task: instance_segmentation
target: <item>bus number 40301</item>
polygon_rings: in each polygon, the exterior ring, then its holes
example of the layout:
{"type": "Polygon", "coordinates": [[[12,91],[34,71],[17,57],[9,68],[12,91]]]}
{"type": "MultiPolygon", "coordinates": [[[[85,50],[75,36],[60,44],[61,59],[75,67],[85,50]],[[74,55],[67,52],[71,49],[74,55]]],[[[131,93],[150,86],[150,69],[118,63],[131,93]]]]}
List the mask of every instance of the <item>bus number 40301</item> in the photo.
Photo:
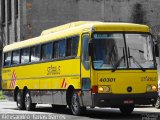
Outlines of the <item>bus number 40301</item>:
{"type": "Polygon", "coordinates": [[[100,78],[100,80],[98,81],[103,82],[115,82],[115,78],[100,78]]]}

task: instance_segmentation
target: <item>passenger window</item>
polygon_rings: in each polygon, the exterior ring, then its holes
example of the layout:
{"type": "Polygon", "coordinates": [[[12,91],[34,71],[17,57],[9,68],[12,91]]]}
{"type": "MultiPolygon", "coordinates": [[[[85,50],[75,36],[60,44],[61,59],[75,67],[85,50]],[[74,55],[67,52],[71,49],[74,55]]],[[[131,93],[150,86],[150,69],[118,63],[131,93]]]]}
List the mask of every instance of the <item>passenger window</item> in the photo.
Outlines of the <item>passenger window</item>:
{"type": "Polygon", "coordinates": [[[88,51],[89,41],[89,35],[85,34],[84,36],[83,34],[83,42],[82,40],[83,44],[82,47],[83,45],[82,52],[82,62],[86,70],[89,70],[90,65],[89,62],[89,55],[88,51]]]}
{"type": "Polygon", "coordinates": [[[31,47],[31,62],[35,62],[40,61],[40,46],[39,45],[37,46],[31,47]]]}
{"type": "Polygon", "coordinates": [[[53,46],[53,50],[54,54],[53,52],[53,58],[58,58],[59,56],[59,42],[55,42],[53,46]]]}
{"type": "Polygon", "coordinates": [[[21,62],[22,64],[27,63],[29,63],[29,48],[24,48],[26,49],[22,49],[21,52],[21,62]]]}
{"type": "Polygon", "coordinates": [[[75,37],[73,37],[72,40],[72,47],[71,48],[72,52],[72,56],[76,56],[77,54],[78,49],[79,37],[77,36],[75,37]]]}
{"type": "Polygon", "coordinates": [[[4,53],[4,66],[7,67],[11,65],[11,52],[7,52],[9,53],[4,53]]]}
{"type": "Polygon", "coordinates": [[[66,56],[76,56],[77,55],[78,47],[79,38],[77,35],[76,37],[68,38],[67,40],[67,44],[66,48],[67,46],[66,51],[66,56]]]}
{"type": "Polygon", "coordinates": [[[65,48],[66,45],[66,41],[65,40],[61,40],[60,42],[59,40],[59,56],[60,58],[65,57],[65,50],[66,46],[65,48]]]}
{"type": "Polygon", "coordinates": [[[50,43],[42,45],[42,61],[47,60],[48,60],[52,59],[52,43],[50,43]]]}
{"type": "Polygon", "coordinates": [[[12,65],[16,65],[20,63],[20,58],[19,53],[20,53],[18,49],[17,51],[13,51],[12,54],[12,65]]]}

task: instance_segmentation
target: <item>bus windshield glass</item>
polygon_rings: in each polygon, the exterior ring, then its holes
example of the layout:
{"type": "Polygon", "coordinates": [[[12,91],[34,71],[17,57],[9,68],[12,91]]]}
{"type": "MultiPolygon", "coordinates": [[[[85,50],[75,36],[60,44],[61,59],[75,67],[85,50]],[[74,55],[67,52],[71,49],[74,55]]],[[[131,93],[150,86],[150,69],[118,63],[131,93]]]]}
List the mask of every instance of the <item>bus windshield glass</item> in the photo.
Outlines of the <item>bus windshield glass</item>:
{"type": "Polygon", "coordinates": [[[129,68],[134,69],[139,69],[154,68],[155,63],[154,65],[153,53],[152,49],[153,43],[149,34],[143,33],[139,34],[141,33],[125,33],[127,34],[119,33],[97,33],[93,34],[93,41],[92,39],[93,45],[93,51],[94,49],[93,56],[93,65],[94,69],[125,69],[129,68]]]}
{"type": "Polygon", "coordinates": [[[154,63],[152,47],[153,49],[153,43],[151,39],[151,36],[148,34],[125,34],[126,41],[127,47],[128,56],[129,64],[129,68],[137,68],[141,67],[146,68],[154,68],[154,63]]]}

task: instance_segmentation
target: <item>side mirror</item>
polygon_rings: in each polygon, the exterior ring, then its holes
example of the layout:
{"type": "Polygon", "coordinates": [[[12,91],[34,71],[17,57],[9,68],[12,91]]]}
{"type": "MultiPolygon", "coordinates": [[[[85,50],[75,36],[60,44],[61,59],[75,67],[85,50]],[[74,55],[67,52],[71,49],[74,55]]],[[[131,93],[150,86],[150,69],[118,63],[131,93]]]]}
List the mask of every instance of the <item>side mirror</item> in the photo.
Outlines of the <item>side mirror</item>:
{"type": "Polygon", "coordinates": [[[152,35],[152,38],[154,42],[154,47],[155,57],[159,57],[159,48],[158,45],[159,47],[159,42],[158,41],[154,35],[152,35]]]}
{"type": "Polygon", "coordinates": [[[89,52],[89,56],[92,56],[93,54],[93,43],[91,42],[89,42],[89,48],[88,46],[89,50],[88,49],[89,52]]]}
{"type": "Polygon", "coordinates": [[[159,51],[158,44],[155,44],[155,56],[158,57],[159,57],[159,51]]]}

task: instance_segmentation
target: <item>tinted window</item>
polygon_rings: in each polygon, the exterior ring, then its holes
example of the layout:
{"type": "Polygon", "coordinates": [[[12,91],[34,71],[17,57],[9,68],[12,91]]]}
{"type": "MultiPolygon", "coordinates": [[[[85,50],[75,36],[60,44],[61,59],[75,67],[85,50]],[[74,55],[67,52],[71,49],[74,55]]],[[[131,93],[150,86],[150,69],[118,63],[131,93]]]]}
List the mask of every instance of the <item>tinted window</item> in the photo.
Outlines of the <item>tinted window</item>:
{"type": "Polygon", "coordinates": [[[76,56],[77,55],[78,47],[79,37],[77,36],[75,37],[73,37],[72,40],[72,45],[71,49],[72,53],[72,56],[76,56]]]}
{"type": "Polygon", "coordinates": [[[127,67],[127,63],[125,57],[125,48],[124,37],[122,33],[96,33],[93,35],[93,39],[92,41],[94,50],[93,48],[93,52],[94,54],[93,60],[93,64],[94,68],[99,69],[122,69],[127,67]]]}
{"type": "Polygon", "coordinates": [[[76,56],[77,54],[78,47],[78,43],[79,37],[77,36],[75,37],[69,38],[67,39],[67,43],[66,56],[76,56]]]}
{"type": "Polygon", "coordinates": [[[127,50],[129,57],[129,68],[152,68],[156,67],[154,65],[153,48],[152,50],[153,46],[152,40],[150,35],[145,33],[146,34],[141,34],[136,33],[132,34],[125,34],[126,40],[127,50]]]}
{"type": "Polygon", "coordinates": [[[35,47],[31,47],[31,62],[36,62],[40,60],[40,46],[33,46],[35,47]]]}
{"type": "Polygon", "coordinates": [[[42,60],[47,60],[52,59],[52,43],[50,43],[42,45],[42,60]]]}
{"type": "Polygon", "coordinates": [[[58,58],[59,54],[59,42],[55,42],[53,46],[53,50],[54,54],[53,53],[53,58],[58,58]]]}
{"type": "Polygon", "coordinates": [[[20,63],[20,59],[19,54],[20,53],[18,49],[17,51],[13,51],[12,54],[12,65],[15,65],[20,63]]]}
{"type": "Polygon", "coordinates": [[[22,65],[24,63],[29,63],[29,48],[24,48],[26,49],[22,49],[21,52],[21,61],[22,65]]]}
{"type": "Polygon", "coordinates": [[[61,40],[60,42],[59,40],[59,57],[65,57],[65,48],[66,44],[65,40],[61,40]]]}
{"type": "Polygon", "coordinates": [[[5,53],[4,56],[4,66],[10,66],[11,64],[11,52],[7,52],[9,53],[5,53]]]}
{"type": "Polygon", "coordinates": [[[83,36],[83,42],[82,55],[82,61],[85,68],[85,69],[89,70],[89,57],[88,50],[89,38],[89,34],[88,36],[87,34],[83,36]]]}

